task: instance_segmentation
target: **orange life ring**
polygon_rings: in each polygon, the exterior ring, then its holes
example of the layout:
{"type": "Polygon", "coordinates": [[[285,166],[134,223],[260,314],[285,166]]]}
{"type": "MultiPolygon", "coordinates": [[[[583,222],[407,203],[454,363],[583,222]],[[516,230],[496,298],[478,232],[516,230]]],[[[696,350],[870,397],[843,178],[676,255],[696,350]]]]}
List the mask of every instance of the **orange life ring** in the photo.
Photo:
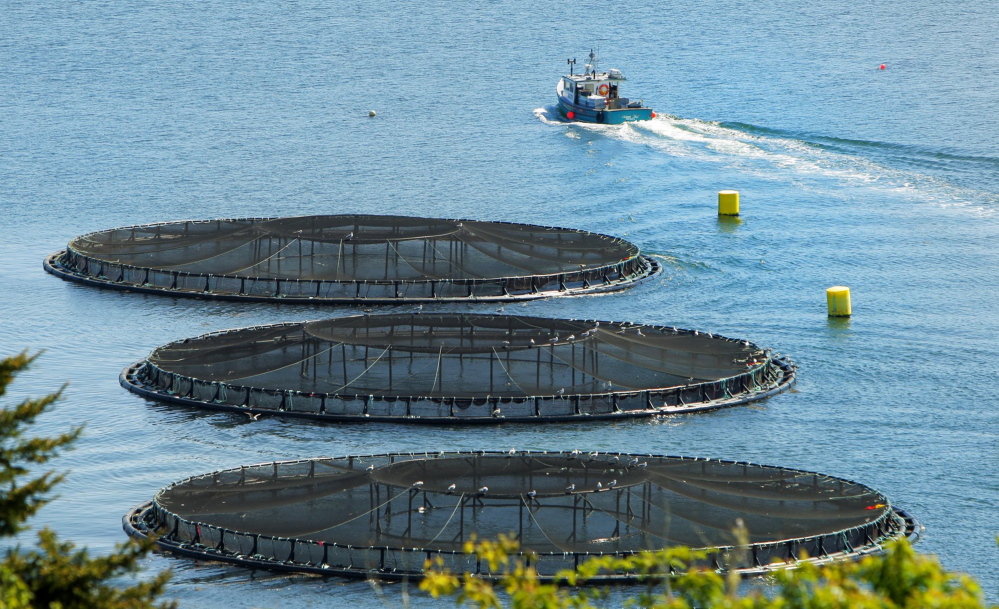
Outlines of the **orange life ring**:
{"type": "Polygon", "coordinates": [[[601,84],[598,88],[598,93],[603,96],[607,95],[608,91],[609,93],[609,88],[607,84],[601,84]]]}

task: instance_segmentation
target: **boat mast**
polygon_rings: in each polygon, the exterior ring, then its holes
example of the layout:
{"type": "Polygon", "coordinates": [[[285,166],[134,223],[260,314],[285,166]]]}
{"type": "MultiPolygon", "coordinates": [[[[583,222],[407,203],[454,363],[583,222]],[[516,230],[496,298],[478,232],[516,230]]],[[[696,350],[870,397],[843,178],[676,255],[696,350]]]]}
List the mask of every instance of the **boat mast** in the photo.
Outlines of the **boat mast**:
{"type": "Polygon", "coordinates": [[[589,55],[590,62],[586,66],[588,72],[592,72],[594,77],[596,75],[597,63],[598,63],[597,56],[592,48],[589,55]]]}
{"type": "Polygon", "coordinates": [[[573,74],[573,68],[576,63],[576,58],[571,58],[573,59],[567,59],[567,62],[570,68],[570,76],[574,75],[573,74]]]}

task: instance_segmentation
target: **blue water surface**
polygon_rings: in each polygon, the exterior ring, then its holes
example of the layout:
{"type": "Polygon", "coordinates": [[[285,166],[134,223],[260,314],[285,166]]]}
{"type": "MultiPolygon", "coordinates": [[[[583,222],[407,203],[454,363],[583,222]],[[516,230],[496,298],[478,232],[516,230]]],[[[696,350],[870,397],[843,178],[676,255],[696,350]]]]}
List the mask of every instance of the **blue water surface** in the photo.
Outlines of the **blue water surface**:
{"type": "MultiPolygon", "coordinates": [[[[611,20],[606,2],[540,3],[358,2],[29,2],[4,0],[0,19],[0,353],[46,350],[4,399],[40,395],[69,381],[64,401],[33,430],[47,436],[84,423],[85,436],[51,466],[69,472],[57,498],[33,521],[101,554],[123,540],[120,516],[172,481],[213,469],[284,458],[433,449],[587,449],[711,456],[814,470],[867,483],[913,513],[927,528],[918,549],[978,578],[992,601],[999,600],[997,442],[997,239],[999,224],[998,12],[988,3],[949,1],[747,3],[724,1],[616,4],[611,20]],[[664,261],[665,274],[626,293],[508,305],[507,312],[678,325],[748,339],[792,356],[801,366],[797,389],[756,406],[649,421],[465,428],[317,424],[198,412],[144,401],[118,387],[118,372],[162,343],[217,329],[358,312],[354,309],[209,302],[119,293],[66,283],[42,272],[41,259],[78,234],[120,225],[177,219],[351,212],[466,217],[577,227],[624,236],[664,261]],[[660,113],[655,121],[611,127],[571,125],[555,121],[554,86],[569,57],[583,58],[592,46],[630,78],[621,93],[643,99],[660,113]],[[848,321],[826,318],[824,289],[841,283],[852,288],[854,313],[848,321]],[[739,222],[718,221],[716,191],[739,189],[744,213],[739,222]]],[[[331,606],[441,605],[403,586],[272,574],[155,555],[146,570],[174,569],[169,595],[185,607],[331,606]]],[[[483,311],[494,307],[452,305],[439,310],[483,311]]]]}

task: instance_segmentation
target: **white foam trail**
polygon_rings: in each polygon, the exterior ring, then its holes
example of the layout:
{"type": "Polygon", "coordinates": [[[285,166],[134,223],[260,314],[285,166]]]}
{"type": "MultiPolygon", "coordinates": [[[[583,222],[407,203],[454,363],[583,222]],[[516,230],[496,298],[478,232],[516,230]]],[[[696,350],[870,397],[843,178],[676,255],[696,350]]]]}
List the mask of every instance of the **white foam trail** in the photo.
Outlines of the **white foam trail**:
{"type": "Polygon", "coordinates": [[[944,206],[964,207],[978,215],[990,215],[999,212],[999,194],[954,186],[941,179],[911,171],[889,168],[865,157],[830,151],[798,139],[754,134],[721,125],[715,122],[681,118],[660,114],[653,120],[613,125],[601,125],[549,120],[553,112],[546,108],[546,115],[538,117],[553,124],[571,125],[573,129],[646,146],[667,155],[726,165],[731,168],[766,180],[781,180],[817,177],[837,180],[844,186],[867,187],[944,206]]]}
{"type": "Polygon", "coordinates": [[[533,112],[535,116],[545,124],[567,124],[559,115],[555,106],[543,106],[545,107],[536,108],[533,112]]]}

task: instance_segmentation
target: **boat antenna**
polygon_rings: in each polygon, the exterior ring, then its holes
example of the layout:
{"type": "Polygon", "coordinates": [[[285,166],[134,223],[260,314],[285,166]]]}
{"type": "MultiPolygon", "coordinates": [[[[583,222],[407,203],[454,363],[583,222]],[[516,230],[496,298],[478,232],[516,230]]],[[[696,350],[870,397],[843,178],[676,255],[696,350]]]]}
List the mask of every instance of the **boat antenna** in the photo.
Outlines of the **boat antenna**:
{"type": "Polygon", "coordinates": [[[597,67],[597,56],[592,48],[589,55],[591,69],[592,69],[595,74],[597,67]]]}
{"type": "Polygon", "coordinates": [[[574,75],[573,74],[573,67],[576,63],[576,58],[571,58],[573,59],[568,59],[567,62],[570,68],[570,76],[574,75]]]}

